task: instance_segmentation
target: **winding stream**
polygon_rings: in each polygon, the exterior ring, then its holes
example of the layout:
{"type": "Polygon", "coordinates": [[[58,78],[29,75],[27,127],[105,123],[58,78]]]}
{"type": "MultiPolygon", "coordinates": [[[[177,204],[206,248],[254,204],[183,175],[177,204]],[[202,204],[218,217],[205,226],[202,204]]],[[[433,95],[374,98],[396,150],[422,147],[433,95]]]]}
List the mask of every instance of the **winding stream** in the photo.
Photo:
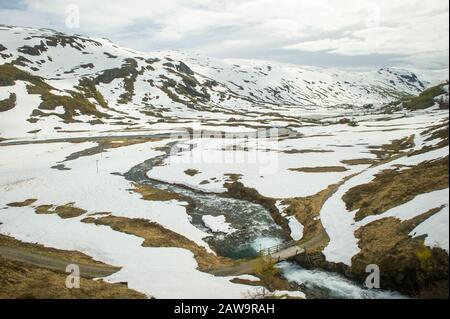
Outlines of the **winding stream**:
{"type": "MultiPolygon", "coordinates": [[[[169,150],[165,154],[148,160],[134,167],[124,175],[127,180],[140,184],[149,185],[155,188],[172,192],[182,196],[189,202],[187,212],[191,218],[191,222],[194,226],[211,235],[204,240],[220,255],[235,259],[251,258],[256,256],[260,250],[279,244],[289,239],[282,229],[273,219],[269,211],[262,206],[251,202],[228,197],[224,194],[208,193],[193,189],[180,185],[172,184],[149,178],[146,173],[163,161],[171,154],[169,150]],[[228,223],[237,231],[230,234],[213,233],[203,222],[203,216],[225,216],[228,223]]],[[[405,298],[396,292],[377,290],[368,290],[338,274],[319,270],[310,270],[304,269],[294,263],[284,262],[277,265],[282,275],[290,282],[300,285],[309,298],[344,299],[380,299],[405,298]]],[[[178,143],[174,142],[167,145],[171,148],[178,143]]]]}
{"type": "MultiPolygon", "coordinates": [[[[287,239],[283,230],[273,219],[269,211],[260,205],[243,200],[234,199],[221,194],[202,192],[185,187],[151,179],[147,176],[147,172],[170,155],[168,150],[167,153],[157,157],[148,160],[134,167],[124,175],[126,179],[135,183],[149,185],[155,188],[172,192],[186,198],[189,203],[187,211],[191,218],[191,223],[196,227],[205,232],[211,234],[205,240],[218,254],[229,258],[238,259],[255,257],[261,249],[267,248],[282,243],[287,239]],[[230,234],[214,233],[205,225],[202,218],[205,216],[225,216],[226,220],[236,231],[230,234]]],[[[177,143],[170,143],[169,146],[172,147],[177,143]]]]}

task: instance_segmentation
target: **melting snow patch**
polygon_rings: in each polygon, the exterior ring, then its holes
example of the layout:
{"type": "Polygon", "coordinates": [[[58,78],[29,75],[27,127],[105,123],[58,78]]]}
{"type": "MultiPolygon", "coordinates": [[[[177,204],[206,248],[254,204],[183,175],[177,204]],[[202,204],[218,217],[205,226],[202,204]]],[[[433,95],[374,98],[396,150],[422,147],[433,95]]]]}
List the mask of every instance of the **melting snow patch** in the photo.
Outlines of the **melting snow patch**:
{"type": "Polygon", "coordinates": [[[237,231],[237,230],[233,228],[230,224],[226,222],[226,219],[224,215],[219,216],[215,216],[207,215],[208,216],[203,216],[202,219],[206,227],[210,229],[212,232],[217,233],[224,233],[228,235],[229,235],[237,231]]]}
{"type": "Polygon", "coordinates": [[[261,280],[258,277],[250,275],[241,275],[235,278],[236,279],[245,280],[247,281],[258,282],[261,280]]]}
{"type": "Polygon", "coordinates": [[[290,230],[291,230],[291,237],[296,241],[298,241],[302,239],[303,238],[303,234],[304,226],[293,216],[292,216],[288,218],[290,230]]]}

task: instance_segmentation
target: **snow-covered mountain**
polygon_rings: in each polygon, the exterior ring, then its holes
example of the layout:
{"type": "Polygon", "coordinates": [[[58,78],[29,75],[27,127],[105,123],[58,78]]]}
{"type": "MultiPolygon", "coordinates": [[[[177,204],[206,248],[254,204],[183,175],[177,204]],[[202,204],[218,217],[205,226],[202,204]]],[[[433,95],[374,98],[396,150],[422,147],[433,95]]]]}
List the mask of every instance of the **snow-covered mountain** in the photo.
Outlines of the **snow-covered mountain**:
{"type": "Polygon", "coordinates": [[[65,130],[70,123],[87,123],[94,125],[140,126],[161,122],[172,122],[180,119],[229,119],[236,116],[247,117],[278,115],[300,118],[306,111],[358,107],[371,104],[380,105],[407,95],[418,95],[427,86],[414,73],[398,69],[384,69],[360,72],[297,66],[257,61],[235,61],[221,60],[177,52],[162,52],[142,53],[116,45],[108,40],[60,33],[53,30],[0,26],[0,100],[10,104],[9,110],[15,106],[22,120],[28,120],[26,131],[42,130],[51,127],[65,130]],[[43,121],[50,121],[49,125],[33,125],[43,121]]]}

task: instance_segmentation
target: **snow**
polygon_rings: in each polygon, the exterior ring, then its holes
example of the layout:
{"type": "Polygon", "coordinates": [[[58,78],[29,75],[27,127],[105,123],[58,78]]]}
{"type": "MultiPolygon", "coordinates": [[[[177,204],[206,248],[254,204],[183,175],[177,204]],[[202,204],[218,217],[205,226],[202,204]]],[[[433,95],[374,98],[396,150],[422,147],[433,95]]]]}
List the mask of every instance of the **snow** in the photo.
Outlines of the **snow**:
{"type": "Polygon", "coordinates": [[[273,295],[276,297],[281,297],[282,299],[287,298],[291,298],[306,299],[306,297],[305,293],[298,291],[276,291],[273,295]]]}
{"type": "Polygon", "coordinates": [[[282,200],[277,200],[275,204],[277,209],[278,209],[278,211],[284,218],[286,215],[286,213],[284,212],[288,207],[289,206],[285,204],[284,205],[282,200]]]}
{"type": "Polygon", "coordinates": [[[425,245],[432,247],[439,247],[449,252],[449,207],[447,204],[440,212],[433,216],[428,219],[413,230],[410,235],[415,237],[417,236],[426,235],[425,245]]]}
{"type": "Polygon", "coordinates": [[[261,281],[259,280],[261,279],[257,277],[252,275],[241,275],[234,278],[244,280],[250,281],[257,282],[261,281]]]}
{"type": "Polygon", "coordinates": [[[180,234],[209,249],[207,244],[202,239],[208,235],[195,227],[191,224],[182,202],[173,201],[165,202],[144,201],[139,194],[129,191],[133,186],[121,176],[113,175],[111,173],[125,173],[132,167],[162,153],[153,150],[154,147],[163,146],[167,141],[139,144],[121,148],[112,149],[105,153],[80,158],[74,161],[63,163],[72,170],[64,171],[49,168],[56,165],[68,155],[93,147],[96,143],[81,143],[77,144],[63,143],[4,146],[0,148],[0,190],[2,194],[0,201],[0,206],[13,202],[19,202],[29,198],[38,198],[36,205],[62,205],[70,203],[91,213],[100,212],[109,212],[118,217],[139,218],[147,219],[157,223],[166,228],[180,234]],[[97,174],[97,160],[99,169],[97,174]]]}
{"type": "Polygon", "coordinates": [[[291,232],[291,236],[293,240],[298,241],[302,239],[303,238],[303,234],[304,226],[298,221],[296,217],[292,216],[288,218],[289,224],[288,224],[290,228],[291,232]]]}
{"type": "MultiPolygon", "coordinates": [[[[425,129],[446,117],[446,113],[440,111],[415,115],[413,119],[403,118],[386,121],[371,121],[363,122],[357,127],[349,127],[348,125],[306,126],[295,129],[302,137],[285,139],[255,138],[227,138],[223,139],[203,137],[186,142],[186,146],[192,145],[193,149],[185,147],[183,152],[173,155],[165,161],[163,166],[156,167],[147,173],[149,177],[159,180],[181,184],[194,188],[210,192],[225,192],[223,185],[228,180],[227,173],[241,175],[240,180],[245,186],[256,189],[263,196],[280,199],[311,196],[349,176],[359,173],[370,165],[358,165],[354,166],[344,165],[342,161],[361,158],[376,159],[375,155],[371,153],[369,147],[388,144],[393,140],[406,138],[412,135],[419,136],[425,129]],[[336,172],[307,173],[290,170],[297,168],[314,167],[317,166],[334,166],[345,167],[348,171],[336,172]],[[191,177],[183,172],[189,169],[196,169],[201,173],[191,177]],[[296,154],[289,151],[311,151],[296,154]],[[210,183],[204,184],[205,179],[210,183]]],[[[416,162],[429,156],[425,154],[414,158],[416,162]]],[[[419,149],[425,145],[419,141],[415,148],[419,149]]],[[[406,158],[405,162],[413,163],[411,158],[406,158]]]]}
{"type": "MultiPolygon", "coordinates": [[[[16,106],[11,110],[1,113],[0,120],[0,135],[4,138],[11,138],[26,135],[26,132],[31,131],[35,129],[32,124],[26,121],[30,117],[33,110],[38,107],[41,102],[41,98],[37,95],[28,95],[27,88],[26,90],[27,83],[21,81],[17,81],[14,87],[6,87],[6,91],[9,98],[9,93],[16,93],[16,106]]],[[[5,88],[0,89],[4,90],[5,88]]]]}
{"type": "Polygon", "coordinates": [[[226,218],[224,215],[218,216],[214,216],[206,215],[201,217],[206,227],[210,229],[212,232],[217,233],[223,233],[227,235],[229,235],[237,231],[237,230],[233,228],[230,224],[226,222],[226,218]]]}
{"type": "Polygon", "coordinates": [[[286,198],[310,196],[354,173],[359,171],[361,167],[355,166],[349,167],[346,172],[303,173],[290,171],[291,169],[310,166],[312,162],[325,166],[344,166],[340,161],[351,158],[351,152],[339,152],[339,147],[329,147],[335,151],[329,153],[288,154],[280,152],[294,148],[303,149],[311,147],[317,147],[317,141],[289,140],[282,142],[266,139],[213,139],[205,138],[191,140],[190,144],[195,145],[194,149],[173,155],[165,161],[164,165],[153,168],[147,175],[151,178],[168,182],[172,182],[211,192],[223,192],[227,190],[222,186],[227,180],[227,174],[233,174],[242,175],[241,182],[248,187],[257,189],[261,195],[274,198],[286,198]],[[201,173],[194,176],[187,175],[183,172],[190,169],[195,169],[201,173]],[[201,183],[206,180],[211,180],[207,185],[201,183]],[[233,146],[237,146],[237,150],[232,150],[233,146]],[[249,150],[239,150],[245,147],[249,150]]]}

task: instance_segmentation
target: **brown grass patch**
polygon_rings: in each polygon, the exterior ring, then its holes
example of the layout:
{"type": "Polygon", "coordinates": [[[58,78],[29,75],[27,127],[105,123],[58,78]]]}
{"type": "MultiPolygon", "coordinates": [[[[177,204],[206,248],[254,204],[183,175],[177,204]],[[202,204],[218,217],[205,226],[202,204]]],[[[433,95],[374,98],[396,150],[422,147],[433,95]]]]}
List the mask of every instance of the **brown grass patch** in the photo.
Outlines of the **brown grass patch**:
{"type": "Polygon", "coordinates": [[[38,200],[36,199],[28,199],[22,202],[18,202],[7,204],[7,206],[12,207],[24,207],[29,206],[38,200]]]}
{"type": "Polygon", "coordinates": [[[0,100],[0,112],[4,112],[8,111],[12,109],[16,106],[16,94],[11,92],[9,98],[3,99],[5,100],[0,100]]]}
{"type": "Polygon", "coordinates": [[[348,170],[346,167],[340,166],[324,166],[322,167],[313,167],[293,168],[288,169],[291,171],[307,173],[318,173],[337,172],[344,172],[348,170]]]}
{"type": "Polygon", "coordinates": [[[82,221],[86,223],[92,223],[98,225],[108,226],[117,231],[137,236],[145,239],[142,247],[174,247],[187,249],[193,253],[201,271],[207,271],[213,268],[221,267],[234,264],[232,260],[212,254],[207,252],[205,248],[198,246],[197,244],[181,235],[166,229],[158,224],[142,219],[133,219],[121,217],[109,216],[96,219],[94,218],[87,218],[82,221]]]}
{"type": "Polygon", "coordinates": [[[142,199],[144,200],[151,201],[166,201],[177,200],[182,201],[183,199],[181,196],[175,193],[163,190],[158,189],[148,185],[134,184],[133,183],[134,188],[131,190],[138,193],[142,195],[142,199]]]}
{"type": "Polygon", "coordinates": [[[189,169],[183,172],[185,173],[185,174],[192,177],[197,175],[201,173],[198,170],[194,169],[189,169]]]}
{"type": "Polygon", "coordinates": [[[383,160],[391,158],[394,156],[405,153],[415,146],[414,140],[416,136],[412,135],[403,139],[393,140],[390,144],[386,144],[379,146],[374,147],[370,147],[371,151],[370,152],[376,155],[379,159],[383,160]]]}
{"type": "Polygon", "coordinates": [[[300,154],[317,153],[332,153],[335,151],[329,150],[322,150],[306,149],[300,150],[294,149],[290,149],[292,150],[288,150],[282,151],[282,153],[289,154],[300,154]]]}
{"type": "Polygon", "coordinates": [[[354,220],[359,221],[370,215],[380,214],[392,208],[412,200],[417,195],[447,188],[449,183],[448,156],[442,159],[423,163],[416,166],[399,171],[397,170],[390,170],[384,171],[377,175],[373,181],[367,184],[357,186],[349,190],[342,198],[346,204],[348,211],[358,210],[354,220]]]}
{"type": "Polygon", "coordinates": [[[347,165],[353,166],[360,165],[372,165],[376,163],[376,160],[372,159],[364,158],[360,158],[362,159],[357,159],[345,160],[341,161],[342,164],[347,165]]]}
{"type": "MultiPolygon", "coordinates": [[[[69,251],[61,250],[45,247],[42,245],[37,244],[25,243],[11,237],[0,234],[0,246],[14,248],[23,250],[31,252],[37,254],[61,259],[69,261],[72,263],[79,263],[88,265],[99,266],[109,266],[101,262],[93,260],[92,258],[82,253],[75,251],[69,251]]],[[[116,269],[119,270],[119,268],[116,269]]]]}
{"type": "Polygon", "coordinates": [[[88,211],[73,206],[73,203],[68,203],[68,204],[60,206],[48,205],[42,205],[35,208],[36,213],[39,214],[56,214],[59,216],[64,219],[68,219],[78,217],[86,213],[88,211]]]}
{"type": "Polygon", "coordinates": [[[62,273],[33,266],[23,263],[4,259],[0,256],[0,299],[142,299],[147,297],[136,291],[129,289],[126,284],[113,284],[107,283],[101,280],[96,281],[88,279],[80,278],[80,289],[67,289],[65,285],[67,274],[62,273]]]}

